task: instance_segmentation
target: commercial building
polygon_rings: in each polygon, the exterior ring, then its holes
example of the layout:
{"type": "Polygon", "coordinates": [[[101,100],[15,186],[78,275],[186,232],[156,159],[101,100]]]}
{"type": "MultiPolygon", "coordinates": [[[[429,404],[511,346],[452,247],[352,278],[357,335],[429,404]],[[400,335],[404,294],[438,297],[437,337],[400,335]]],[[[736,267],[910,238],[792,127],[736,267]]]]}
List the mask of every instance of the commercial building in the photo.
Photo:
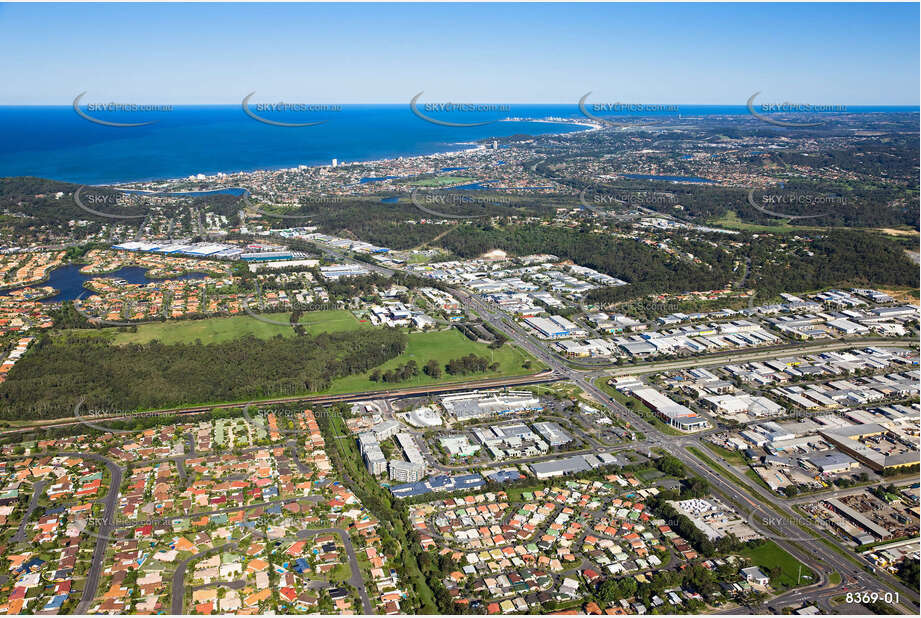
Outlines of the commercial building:
{"type": "Polygon", "coordinates": [[[374,305],[369,308],[369,313],[372,324],[377,325],[384,325],[393,327],[406,326],[410,324],[413,314],[402,302],[391,302],[384,305],[385,306],[374,305]]]}
{"type": "Polygon", "coordinates": [[[646,387],[633,390],[631,394],[641,400],[663,420],[673,427],[685,432],[698,431],[709,427],[709,422],[690,409],[673,401],[653,388],[646,387]]]}
{"type": "Polygon", "coordinates": [[[485,446],[490,446],[503,445],[513,447],[518,447],[524,442],[532,442],[540,439],[526,424],[518,422],[514,422],[488,427],[478,427],[473,430],[474,436],[485,446]]]}
{"type": "Polygon", "coordinates": [[[535,477],[539,479],[543,479],[586,471],[602,465],[601,460],[591,455],[577,455],[570,457],[534,463],[529,465],[535,477]]]}
{"type": "Polygon", "coordinates": [[[437,308],[448,313],[460,312],[460,306],[458,302],[454,297],[447,293],[438,289],[429,287],[424,287],[419,290],[422,295],[437,308]]]}
{"type": "Polygon", "coordinates": [[[482,448],[478,445],[472,444],[465,435],[457,435],[442,437],[439,441],[440,445],[447,451],[450,456],[455,457],[469,457],[474,455],[482,448]]]}
{"type": "Polygon", "coordinates": [[[432,408],[427,406],[414,409],[405,415],[406,422],[415,427],[426,428],[434,427],[442,425],[443,421],[440,414],[432,408]]]}
{"type": "Polygon", "coordinates": [[[742,518],[739,514],[730,507],[712,497],[707,499],[701,498],[694,498],[678,501],[669,502],[678,512],[689,518],[696,528],[706,536],[711,542],[730,535],[734,536],[743,542],[761,537],[742,518]]]}
{"type": "Polygon", "coordinates": [[[369,472],[374,475],[384,474],[387,470],[387,461],[380,446],[380,441],[396,435],[400,428],[400,424],[394,421],[385,421],[375,424],[367,431],[358,434],[357,439],[362,457],[369,472]]]}
{"type": "Polygon", "coordinates": [[[412,435],[405,432],[399,432],[395,437],[404,454],[409,462],[417,464],[425,464],[425,460],[422,454],[418,448],[412,435]]]}
{"type": "Polygon", "coordinates": [[[769,577],[762,572],[758,566],[754,566],[750,567],[744,568],[741,571],[748,582],[759,586],[767,586],[769,583],[769,577]]]}
{"type": "Polygon", "coordinates": [[[525,424],[520,422],[516,422],[488,427],[478,427],[472,430],[476,438],[490,453],[495,459],[529,457],[545,453],[549,448],[545,442],[525,424]]]}
{"type": "Polygon", "coordinates": [[[572,437],[558,424],[554,422],[537,422],[532,425],[545,439],[551,447],[561,446],[572,441],[572,437]]]}
{"type": "Polygon", "coordinates": [[[479,474],[468,474],[451,477],[447,476],[437,476],[431,477],[427,480],[392,486],[389,488],[394,497],[399,498],[411,497],[433,492],[443,492],[466,491],[481,488],[487,481],[479,474]]]}
{"type": "Polygon", "coordinates": [[[510,391],[503,393],[485,391],[468,393],[443,397],[441,401],[446,410],[460,422],[489,416],[540,410],[543,408],[538,397],[527,391],[510,391]]]}
{"type": "Polygon", "coordinates": [[[382,441],[394,436],[401,430],[401,425],[395,421],[387,420],[373,425],[369,430],[375,437],[378,441],[382,441]]]}

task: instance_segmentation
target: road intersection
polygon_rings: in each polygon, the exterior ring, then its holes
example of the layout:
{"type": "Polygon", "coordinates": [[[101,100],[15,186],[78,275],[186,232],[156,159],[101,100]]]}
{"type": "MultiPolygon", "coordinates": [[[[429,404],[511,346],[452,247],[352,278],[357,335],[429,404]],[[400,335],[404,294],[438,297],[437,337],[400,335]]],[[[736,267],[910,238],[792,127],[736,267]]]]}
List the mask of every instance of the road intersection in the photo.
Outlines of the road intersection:
{"type": "MultiPolygon", "coordinates": [[[[594,379],[603,375],[650,372],[685,367],[699,367],[708,362],[700,359],[666,362],[605,371],[583,371],[575,368],[522,331],[500,311],[477,298],[459,290],[452,290],[490,324],[550,367],[556,376],[572,381],[593,399],[609,408],[618,417],[646,435],[646,443],[674,455],[697,474],[709,481],[712,487],[749,517],[749,521],[770,521],[773,525],[756,525],[756,529],[815,571],[820,576],[820,582],[800,590],[796,600],[800,602],[827,601],[830,591],[838,590],[839,586],[831,584],[829,576],[832,571],[838,572],[842,578],[853,582],[853,589],[881,593],[890,589],[899,593],[901,611],[912,614],[918,614],[918,591],[910,589],[888,573],[870,573],[853,558],[846,557],[848,549],[837,547],[835,540],[823,536],[823,532],[810,530],[809,539],[795,540],[805,535],[800,526],[803,518],[794,512],[789,504],[744,476],[732,475],[733,481],[713,471],[708,464],[695,456],[687,447],[702,447],[701,434],[682,436],[667,435],[609,396],[594,384],[594,379]],[[774,505],[780,512],[764,505],[774,505]],[[737,484],[742,481],[744,490],[737,484]]],[[[784,348],[788,352],[817,352],[852,347],[856,344],[837,342],[814,345],[798,344],[784,348]]],[[[733,361],[738,362],[749,357],[776,356],[777,350],[733,356],[733,361]]],[[[892,340],[873,341],[873,345],[893,345],[892,340]]],[[[792,593],[779,599],[794,599],[792,593]]],[[[725,364],[724,358],[711,364],[725,364]]]]}
{"type": "MultiPolygon", "coordinates": [[[[707,480],[715,492],[739,510],[759,533],[770,539],[817,573],[819,581],[775,597],[768,602],[777,608],[787,604],[814,603],[830,611],[830,600],[842,593],[841,587],[846,584],[851,591],[898,592],[900,611],[912,614],[918,613],[918,592],[908,588],[887,572],[873,572],[823,530],[817,529],[794,510],[797,504],[814,500],[815,496],[785,499],[772,493],[746,476],[733,473],[731,465],[713,453],[723,470],[716,470],[688,449],[704,447],[700,439],[715,430],[680,436],[668,435],[608,395],[595,384],[595,380],[604,376],[641,374],[672,369],[722,364],[775,357],[779,352],[804,353],[829,351],[855,346],[855,342],[822,342],[814,344],[793,344],[739,353],[625,366],[588,366],[564,359],[522,329],[497,308],[461,290],[451,289],[452,293],[482,319],[547,366],[548,372],[520,378],[487,381],[325,397],[285,397],[265,403],[352,401],[377,397],[407,397],[506,385],[537,383],[564,380],[572,382],[631,428],[644,432],[645,439],[625,445],[603,444],[586,432],[579,432],[588,452],[615,452],[626,449],[657,449],[672,454],[697,475],[707,480]],[[839,573],[844,584],[832,583],[831,572],[839,573]]],[[[66,455],[95,459],[107,465],[111,475],[109,491],[104,499],[104,511],[91,566],[76,612],[87,613],[98,588],[109,538],[117,528],[114,518],[124,469],[107,458],[89,453],[58,453],[66,455]]],[[[338,529],[324,530],[338,534],[345,545],[352,571],[349,582],[358,590],[365,613],[371,613],[372,608],[347,531],[338,529]]],[[[181,613],[186,560],[173,575],[172,613],[181,613]]],[[[177,408],[163,413],[196,414],[209,411],[216,406],[177,408]]],[[[893,346],[899,343],[890,339],[860,341],[866,345],[893,346]]],[[[504,463],[532,463],[555,455],[543,455],[504,463]]],[[[447,472],[465,467],[436,464],[435,468],[447,472]]],[[[394,274],[389,269],[362,263],[376,272],[394,274]]],[[[75,419],[43,426],[50,427],[81,422],[75,419]]],[[[296,465],[302,468],[296,448],[292,448],[296,465]]],[[[842,495],[849,490],[829,490],[830,495],[842,495]]],[[[180,461],[176,461],[180,476],[185,475],[180,461]]],[[[17,428],[3,433],[26,431],[32,428],[17,428]]],[[[311,536],[325,531],[302,531],[311,536]]],[[[240,407],[239,402],[222,407],[240,407]]],[[[340,259],[345,259],[341,254],[330,252],[340,259]]]]}

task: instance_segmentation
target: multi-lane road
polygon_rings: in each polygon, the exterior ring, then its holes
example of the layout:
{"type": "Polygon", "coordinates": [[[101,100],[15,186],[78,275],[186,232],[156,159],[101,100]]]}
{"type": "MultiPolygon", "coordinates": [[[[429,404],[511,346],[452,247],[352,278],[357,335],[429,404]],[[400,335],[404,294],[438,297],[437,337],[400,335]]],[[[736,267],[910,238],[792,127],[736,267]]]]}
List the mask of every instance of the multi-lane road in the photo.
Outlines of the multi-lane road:
{"type": "MultiPolygon", "coordinates": [[[[646,442],[674,455],[698,475],[708,480],[713,488],[744,514],[759,532],[776,543],[812,569],[819,577],[819,582],[779,597],[775,602],[815,602],[828,609],[828,600],[839,593],[841,584],[832,584],[829,577],[832,571],[839,573],[844,581],[849,582],[851,591],[863,590],[882,594],[888,591],[898,591],[900,611],[911,614],[918,614],[918,591],[910,589],[886,572],[871,573],[855,558],[847,557],[849,550],[840,546],[837,550],[829,546],[837,541],[822,535],[824,531],[805,531],[802,526],[809,524],[793,510],[793,506],[746,477],[732,474],[726,464],[722,468],[734,478],[727,478],[713,470],[708,463],[697,458],[687,447],[704,448],[698,435],[674,436],[665,434],[595,386],[594,379],[602,375],[643,374],[663,370],[721,364],[727,362],[726,356],[654,363],[604,370],[581,370],[575,368],[518,327],[504,313],[473,296],[455,289],[455,294],[486,321],[551,368],[555,375],[573,382],[594,399],[611,409],[619,417],[646,434],[646,442]]],[[[773,357],[780,353],[812,353],[835,350],[860,345],[899,345],[891,340],[881,339],[858,342],[822,342],[815,344],[799,344],[732,355],[733,363],[773,357]]]]}
{"type": "MultiPolygon", "coordinates": [[[[793,555],[817,574],[819,581],[786,593],[767,602],[778,609],[785,604],[815,603],[828,612],[830,599],[843,593],[843,586],[854,592],[861,590],[883,594],[892,591],[899,592],[899,610],[909,614],[918,614],[918,590],[909,589],[887,572],[872,572],[820,530],[804,530],[804,521],[793,509],[797,501],[780,498],[743,475],[732,474],[732,466],[713,454],[724,470],[714,470],[709,463],[695,456],[689,447],[703,448],[699,435],[675,436],[667,435],[609,396],[594,384],[594,380],[603,375],[642,374],[664,370],[739,362],[769,358],[781,353],[811,353],[835,350],[858,345],[906,345],[889,339],[790,345],[699,358],[615,367],[580,366],[564,359],[521,329],[500,310],[461,290],[450,291],[490,325],[500,330],[513,342],[547,365],[549,371],[527,376],[424,387],[309,397],[290,397],[261,401],[158,410],[158,414],[198,414],[222,407],[261,406],[300,402],[317,404],[441,394],[462,390],[543,383],[568,379],[624,421],[645,433],[646,440],[629,446],[658,448],[673,454],[697,475],[708,480],[714,490],[746,516],[755,529],[793,555]],[[834,571],[840,573],[843,584],[832,584],[829,575],[834,571]]],[[[76,610],[84,614],[96,591],[106,545],[105,534],[100,534],[94,553],[94,566],[88,575],[83,597],[76,610]]],[[[111,489],[105,500],[105,521],[111,521],[121,481],[122,469],[101,457],[112,473],[111,489]]],[[[587,434],[582,436],[594,451],[613,451],[619,449],[598,442],[587,434]]],[[[367,613],[370,605],[362,581],[353,581],[361,593],[363,608],[367,613]]],[[[76,418],[40,425],[41,428],[70,425],[85,421],[76,418]]],[[[394,274],[389,269],[361,262],[363,266],[382,274],[394,274]]],[[[3,430],[6,434],[31,431],[35,426],[3,430]]],[[[352,261],[336,251],[328,251],[338,259],[352,261]]],[[[173,611],[182,598],[173,596],[173,611]]],[[[174,579],[174,587],[181,590],[183,585],[174,579]]]]}

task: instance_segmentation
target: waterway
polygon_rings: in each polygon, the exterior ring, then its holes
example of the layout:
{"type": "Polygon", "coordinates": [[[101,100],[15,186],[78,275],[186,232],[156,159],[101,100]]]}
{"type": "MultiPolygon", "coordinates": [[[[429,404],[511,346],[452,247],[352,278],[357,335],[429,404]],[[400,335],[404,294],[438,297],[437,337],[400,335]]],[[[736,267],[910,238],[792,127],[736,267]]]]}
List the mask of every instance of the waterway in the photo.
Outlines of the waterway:
{"type": "Polygon", "coordinates": [[[165,279],[151,279],[146,276],[147,269],[143,267],[125,267],[106,274],[86,274],[79,272],[83,265],[77,264],[61,266],[51,272],[47,281],[27,286],[21,286],[0,291],[0,295],[8,295],[12,290],[24,287],[36,287],[51,286],[58,292],[52,296],[42,299],[43,303],[54,303],[74,300],[81,296],[86,297],[93,294],[83,286],[85,282],[95,278],[105,278],[120,279],[133,284],[145,284],[153,281],[172,280],[197,280],[207,277],[202,273],[190,273],[177,277],[172,277],[165,279]]]}

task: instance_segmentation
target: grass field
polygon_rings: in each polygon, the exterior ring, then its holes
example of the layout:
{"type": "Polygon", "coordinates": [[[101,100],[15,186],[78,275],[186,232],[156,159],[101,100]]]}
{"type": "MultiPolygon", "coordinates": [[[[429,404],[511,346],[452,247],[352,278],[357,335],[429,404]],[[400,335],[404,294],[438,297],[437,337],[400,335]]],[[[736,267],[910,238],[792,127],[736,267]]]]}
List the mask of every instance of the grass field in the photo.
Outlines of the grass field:
{"type": "Polygon", "coordinates": [[[817,228],[806,226],[793,226],[785,221],[774,225],[767,225],[748,223],[740,219],[734,210],[728,210],[722,217],[711,219],[710,224],[732,229],[755,232],[787,232],[795,230],[808,230],[817,228]]]}
{"type": "Polygon", "coordinates": [[[731,464],[745,465],[746,461],[743,455],[737,451],[732,451],[705,440],[703,444],[714,453],[726,461],[731,464]]]}
{"type": "Polygon", "coordinates": [[[509,502],[513,503],[525,501],[522,494],[526,492],[532,492],[543,489],[547,485],[543,483],[536,483],[523,486],[510,488],[506,490],[509,502]]]}
{"type": "Polygon", "coordinates": [[[775,577],[771,577],[771,586],[778,591],[783,591],[796,587],[810,584],[816,581],[814,573],[794,557],[780,547],[773,541],[768,541],[757,548],[741,550],[740,555],[750,558],[753,564],[760,567],[767,575],[769,569],[780,568],[780,573],[775,577]],[[801,572],[801,577],[798,583],[797,578],[801,572]]]}
{"type": "MultiPolygon", "coordinates": [[[[718,218],[712,218],[708,220],[708,224],[726,228],[752,232],[769,232],[780,233],[796,231],[804,231],[828,229],[832,229],[827,226],[791,225],[788,220],[781,217],[776,218],[777,223],[771,225],[748,223],[739,218],[737,212],[729,209],[725,214],[718,218]]],[[[851,228],[866,231],[872,231],[891,236],[918,236],[918,231],[910,228],[863,228],[851,228]]]]}
{"type": "MultiPolygon", "coordinates": [[[[284,336],[294,336],[294,330],[289,326],[269,323],[245,314],[231,317],[209,318],[200,320],[170,321],[137,325],[137,332],[118,332],[115,337],[115,344],[145,343],[156,339],[165,344],[193,342],[198,338],[204,344],[222,342],[250,335],[263,339],[268,339],[280,334],[284,336]]],[[[370,324],[360,323],[349,311],[339,310],[305,313],[300,320],[308,333],[347,331],[362,328],[371,328],[370,324]]],[[[288,322],[291,313],[266,313],[258,316],[277,322],[288,322]]]]}
{"type": "Polygon", "coordinates": [[[734,474],[727,470],[699,449],[695,447],[686,447],[686,449],[702,461],[718,475],[730,481],[750,494],[752,492],[745,483],[734,474]]]}
{"type": "MultiPolygon", "coordinates": [[[[407,333],[407,347],[401,355],[377,367],[382,373],[415,360],[421,372],[415,378],[401,382],[388,383],[371,381],[368,377],[370,373],[348,376],[334,381],[322,394],[336,394],[463,382],[532,374],[546,369],[545,365],[520,348],[507,343],[498,349],[491,349],[485,344],[472,342],[456,329],[450,328],[445,330],[407,333]],[[449,360],[473,354],[499,364],[498,370],[466,375],[450,375],[443,371],[441,378],[435,379],[423,373],[421,368],[430,360],[436,360],[443,368],[449,360]]],[[[119,328],[102,329],[100,336],[112,336],[115,344],[145,343],[156,339],[165,344],[190,343],[200,340],[202,344],[222,342],[250,335],[266,340],[280,334],[286,337],[294,336],[294,330],[288,326],[263,322],[248,315],[137,325],[137,332],[120,332],[119,328]]],[[[349,311],[341,310],[305,313],[301,320],[309,334],[375,328],[368,323],[359,322],[349,311]]],[[[286,322],[290,313],[276,313],[263,316],[278,322],[286,322]]]]}
{"type": "Polygon", "coordinates": [[[324,392],[332,394],[418,386],[450,382],[454,382],[522,375],[538,372],[546,367],[541,363],[519,348],[507,344],[498,349],[494,350],[483,344],[472,342],[457,330],[452,330],[409,334],[407,347],[403,354],[378,367],[382,372],[403,365],[410,360],[415,360],[421,369],[429,360],[434,359],[443,365],[452,359],[464,356],[471,353],[489,358],[491,363],[498,362],[500,366],[498,371],[464,376],[452,376],[445,373],[437,380],[423,373],[412,379],[404,382],[393,383],[373,382],[365,375],[348,376],[334,381],[330,389],[324,392]],[[522,366],[527,360],[531,362],[530,369],[522,366]]]}
{"type": "Polygon", "coordinates": [[[554,383],[528,386],[521,389],[527,390],[539,395],[549,395],[558,396],[571,399],[580,399],[582,392],[580,388],[571,382],[558,382],[554,383]]]}
{"type": "Polygon", "coordinates": [[[409,183],[410,186],[425,187],[443,187],[474,182],[477,178],[469,177],[451,176],[449,175],[423,179],[409,183]]]}

